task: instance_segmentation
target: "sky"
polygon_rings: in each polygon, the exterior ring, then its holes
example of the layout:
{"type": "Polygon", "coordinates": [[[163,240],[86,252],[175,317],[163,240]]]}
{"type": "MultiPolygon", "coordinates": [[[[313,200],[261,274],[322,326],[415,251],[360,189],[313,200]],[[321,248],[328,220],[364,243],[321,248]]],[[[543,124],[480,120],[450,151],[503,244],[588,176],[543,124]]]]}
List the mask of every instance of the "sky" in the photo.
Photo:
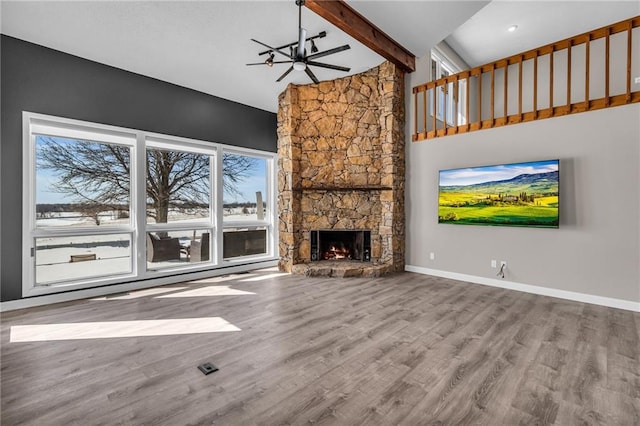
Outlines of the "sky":
{"type": "Polygon", "coordinates": [[[46,171],[39,170],[36,179],[36,204],[74,203],[74,200],[69,199],[65,194],[55,193],[51,186],[57,181],[57,178],[46,171]]]}
{"type": "Polygon", "coordinates": [[[493,181],[507,180],[523,174],[533,174],[550,172],[558,170],[558,160],[548,160],[546,161],[531,162],[500,165],[444,170],[440,171],[440,186],[460,186],[469,185],[493,181]]]}
{"type": "Polygon", "coordinates": [[[238,195],[230,195],[224,192],[223,199],[224,199],[223,203],[242,202],[247,202],[256,203],[256,192],[261,190],[263,202],[267,202],[267,194],[266,190],[267,184],[266,169],[267,161],[263,159],[257,159],[256,163],[256,167],[253,171],[251,176],[247,177],[244,181],[238,184],[237,188],[240,194],[238,195]]]}
{"type": "MultiPolygon", "coordinates": [[[[74,203],[79,201],[74,197],[64,193],[56,192],[53,185],[60,180],[53,169],[47,169],[36,165],[36,178],[35,182],[36,190],[36,204],[74,203]]],[[[83,143],[76,140],[61,137],[36,135],[36,152],[38,153],[47,148],[47,139],[53,139],[62,146],[83,143]]]]}

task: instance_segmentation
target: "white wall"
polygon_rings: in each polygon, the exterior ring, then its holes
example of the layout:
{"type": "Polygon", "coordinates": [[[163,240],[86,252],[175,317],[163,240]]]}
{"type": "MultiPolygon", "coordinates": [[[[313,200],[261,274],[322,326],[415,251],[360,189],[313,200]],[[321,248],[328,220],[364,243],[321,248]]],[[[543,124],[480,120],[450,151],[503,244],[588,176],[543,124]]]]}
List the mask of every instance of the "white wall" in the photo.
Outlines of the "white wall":
{"type": "MultiPolygon", "coordinates": [[[[509,263],[505,281],[626,301],[640,302],[640,104],[636,104],[417,142],[409,142],[413,127],[411,87],[423,83],[424,70],[419,69],[407,79],[407,182],[406,191],[407,229],[406,264],[410,266],[451,273],[464,274],[482,279],[496,279],[496,270],[490,267],[490,259],[505,260],[509,263]],[[443,169],[560,158],[560,229],[550,229],[494,227],[437,224],[438,171],[443,169]],[[434,261],[429,258],[431,251],[436,255],[434,261]]],[[[418,61],[418,67],[424,66],[426,61],[418,61]]]]}

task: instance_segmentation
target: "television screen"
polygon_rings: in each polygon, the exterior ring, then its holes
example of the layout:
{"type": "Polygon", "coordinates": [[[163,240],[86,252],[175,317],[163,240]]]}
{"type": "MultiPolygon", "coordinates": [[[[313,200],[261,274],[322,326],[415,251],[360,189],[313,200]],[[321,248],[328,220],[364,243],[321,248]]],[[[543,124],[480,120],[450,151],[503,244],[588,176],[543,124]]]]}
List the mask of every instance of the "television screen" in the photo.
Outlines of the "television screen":
{"type": "Polygon", "coordinates": [[[439,223],[473,225],[508,226],[558,228],[559,224],[559,160],[548,160],[531,162],[443,170],[439,172],[439,204],[438,211],[439,223]]]}

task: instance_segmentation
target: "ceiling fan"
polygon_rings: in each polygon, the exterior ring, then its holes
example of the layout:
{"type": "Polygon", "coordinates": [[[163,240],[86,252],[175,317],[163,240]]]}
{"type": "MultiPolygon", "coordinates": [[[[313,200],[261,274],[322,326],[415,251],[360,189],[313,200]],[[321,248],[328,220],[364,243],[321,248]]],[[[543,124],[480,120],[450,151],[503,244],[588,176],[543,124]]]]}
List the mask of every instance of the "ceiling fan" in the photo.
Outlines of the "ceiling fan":
{"type": "Polygon", "coordinates": [[[272,47],[264,43],[254,39],[251,40],[269,49],[258,54],[263,55],[267,54],[270,56],[263,62],[246,64],[249,66],[258,65],[266,65],[271,67],[275,64],[289,63],[293,64],[275,81],[280,82],[293,70],[305,72],[316,85],[319,81],[308,66],[313,66],[347,72],[351,69],[346,67],[323,63],[314,61],[315,59],[346,50],[351,49],[348,44],[321,52],[319,52],[314,40],[325,37],[326,33],[325,30],[314,36],[307,37],[306,33],[306,29],[302,28],[301,21],[301,11],[304,4],[304,0],[295,0],[299,10],[298,40],[294,42],[278,47],[272,47]],[[288,60],[274,61],[275,53],[284,56],[288,60]],[[307,42],[311,42],[311,53],[308,55],[305,46],[307,42]],[[281,50],[288,48],[288,53],[281,50]]]}

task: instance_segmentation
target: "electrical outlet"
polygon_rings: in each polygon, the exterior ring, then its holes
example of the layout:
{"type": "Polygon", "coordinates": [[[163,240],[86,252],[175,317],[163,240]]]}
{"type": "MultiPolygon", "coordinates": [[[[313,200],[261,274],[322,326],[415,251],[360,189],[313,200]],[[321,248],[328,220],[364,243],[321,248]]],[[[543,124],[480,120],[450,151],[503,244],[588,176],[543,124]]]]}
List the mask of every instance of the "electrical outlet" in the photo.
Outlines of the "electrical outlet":
{"type": "Polygon", "coordinates": [[[508,269],[507,268],[507,262],[505,261],[501,261],[501,268],[504,270],[508,269]]]}
{"type": "Polygon", "coordinates": [[[497,268],[497,261],[495,260],[491,260],[491,267],[493,268],[497,268]]]}
{"type": "Polygon", "coordinates": [[[430,260],[434,260],[435,258],[435,254],[436,253],[432,252],[430,254],[430,260]]]}
{"type": "Polygon", "coordinates": [[[635,77],[634,82],[636,84],[640,84],[640,77],[635,77]]]}

